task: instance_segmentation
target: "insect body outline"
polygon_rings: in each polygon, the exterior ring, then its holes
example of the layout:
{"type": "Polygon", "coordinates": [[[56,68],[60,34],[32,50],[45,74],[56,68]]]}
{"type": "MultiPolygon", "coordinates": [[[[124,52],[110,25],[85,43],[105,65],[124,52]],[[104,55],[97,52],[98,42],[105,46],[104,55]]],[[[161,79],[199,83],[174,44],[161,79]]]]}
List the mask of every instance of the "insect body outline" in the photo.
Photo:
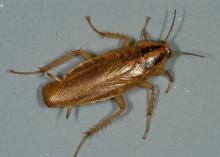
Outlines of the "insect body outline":
{"type": "Polygon", "coordinates": [[[8,71],[15,74],[22,74],[26,75],[33,74],[46,73],[53,80],[45,85],[42,90],[42,93],[45,104],[49,107],[67,107],[66,118],[68,118],[74,106],[82,106],[91,104],[109,99],[113,99],[117,103],[118,110],[98,123],[98,124],[84,133],[84,136],[78,146],[73,157],[77,157],[80,149],[87,139],[88,139],[97,133],[102,129],[122,115],[126,110],[127,105],[122,94],[132,88],[138,86],[150,90],[149,95],[149,102],[147,106],[147,118],[143,138],[146,139],[151,123],[155,101],[155,86],[150,82],[146,81],[148,78],[156,76],[164,76],[168,81],[168,85],[165,92],[167,93],[171,88],[173,81],[173,77],[169,71],[163,68],[169,58],[182,54],[202,57],[204,56],[186,52],[182,52],[176,53],[171,50],[167,41],[175,22],[176,12],[175,9],[173,21],[170,28],[164,40],[160,41],[151,41],[150,36],[147,32],[147,25],[151,18],[146,16],[146,18],[142,33],[144,40],[139,41],[135,41],[129,37],[123,34],[100,31],[93,25],[89,16],[85,17],[92,30],[102,37],[109,38],[118,39],[122,41],[122,47],[114,50],[109,51],[97,56],[83,49],[72,51],[33,72],[19,72],[12,70],[8,71]],[[69,70],[62,78],[47,72],[50,70],[68,61],[77,56],[84,57],[85,61],[69,70]]]}

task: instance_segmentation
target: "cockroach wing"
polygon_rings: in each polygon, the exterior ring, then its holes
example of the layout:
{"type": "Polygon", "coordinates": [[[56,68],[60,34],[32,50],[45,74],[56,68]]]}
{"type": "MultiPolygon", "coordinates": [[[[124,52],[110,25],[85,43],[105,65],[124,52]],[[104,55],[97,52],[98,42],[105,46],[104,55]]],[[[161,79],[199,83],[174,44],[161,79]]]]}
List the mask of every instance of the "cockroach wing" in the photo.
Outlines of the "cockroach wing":
{"type": "Polygon", "coordinates": [[[93,75],[88,82],[91,84],[87,86],[87,90],[80,94],[80,98],[77,103],[81,104],[94,103],[98,101],[102,101],[107,99],[112,98],[118,95],[120,95],[129,89],[135,86],[138,82],[142,81],[141,75],[145,72],[143,71],[145,71],[143,67],[137,64],[137,65],[133,62],[126,62],[128,63],[118,64],[113,64],[107,68],[106,67],[103,71],[98,68],[97,67],[95,75],[97,76],[93,75]]]}

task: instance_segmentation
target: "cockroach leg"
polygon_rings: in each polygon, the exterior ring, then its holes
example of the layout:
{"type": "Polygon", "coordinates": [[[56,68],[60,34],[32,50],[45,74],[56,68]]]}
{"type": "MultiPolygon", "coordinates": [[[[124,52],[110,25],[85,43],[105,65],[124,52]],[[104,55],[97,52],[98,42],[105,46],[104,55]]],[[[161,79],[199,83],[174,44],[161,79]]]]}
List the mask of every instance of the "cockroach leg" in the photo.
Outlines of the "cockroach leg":
{"type": "Polygon", "coordinates": [[[81,49],[78,55],[79,55],[85,59],[86,60],[90,59],[96,56],[90,52],[89,52],[85,50],[81,49]]]}
{"type": "MultiPolygon", "coordinates": [[[[81,56],[86,60],[90,59],[94,57],[95,57],[95,55],[91,53],[81,49],[80,52],[79,56],[80,55],[81,56]]],[[[72,71],[76,68],[74,67],[68,71],[64,76],[64,80],[68,75],[69,77],[72,73],[72,71]]]]}
{"type": "Polygon", "coordinates": [[[152,116],[153,116],[154,103],[155,97],[155,89],[154,85],[150,84],[152,83],[145,82],[143,82],[139,85],[142,87],[146,89],[149,89],[150,90],[149,99],[150,97],[149,103],[147,107],[147,118],[146,123],[145,130],[144,134],[143,139],[146,139],[148,133],[150,128],[152,116]]]}
{"type": "Polygon", "coordinates": [[[62,82],[62,78],[59,77],[50,73],[47,73],[48,76],[52,79],[59,82],[62,82]]]}
{"type": "Polygon", "coordinates": [[[80,149],[87,139],[91,137],[99,131],[105,127],[113,121],[115,120],[123,114],[125,110],[127,105],[126,104],[124,99],[123,96],[118,96],[114,98],[118,105],[119,109],[120,110],[114,113],[108,117],[104,119],[92,128],[84,133],[85,134],[83,138],[79,144],[73,156],[73,157],[77,157],[77,153],[78,154],[80,149]]]}
{"type": "Polygon", "coordinates": [[[152,17],[147,16],[145,22],[142,32],[144,39],[147,41],[151,38],[149,33],[147,31],[147,25],[149,22],[151,18],[152,17]]]}
{"type": "Polygon", "coordinates": [[[155,72],[154,76],[162,76],[166,77],[169,82],[168,83],[167,89],[166,89],[165,93],[168,93],[170,90],[172,86],[173,82],[173,80],[174,80],[172,75],[171,74],[168,70],[160,69],[156,69],[155,72]]]}
{"type": "Polygon", "coordinates": [[[165,92],[166,93],[168,93],[170,90],[172,86],[173,82],[173,77],[169,71],[167,70],[165,70],[164,75],[168,80],[169,81],[168,86],[165,92]]]}
{"type": "Polygon", "coordinates": [[[54,60],[45,66],[39,68],[39,70],[30,72],[20,72],[12,70],[8,70],[8,72],[15,74],[20,74],[24,75],[37,74],[42,73],[42,74],[62,64],[77,56],[81,56],[86,59],[90,58],[94,55],[84,50],[80,49],[81,50],[75,50],[65,54],[54,60]]]}
{"type": "Polygon", "coordinates": [[[88,59],[91,55],[92,57],[92,54],[84,50],[80,49],[79,50],[75,50],[65,54],[58,58],[53,61],[47,65],[38,69],[40,69],[40,71],[45,72],[46,72],[64,63],[77,56],[80,56],[86,59],[88,59]]]}
{"type": "Polygon", "coordinates": [[[134,44],[134,40],[131,39],[126,35],[118,33],[114,33],[110,32],[100,31],[96,28],[95,27],[92,23],[91,21],[91,17],[90,16],[86,16],[85,18],[92,29],[92,30],[98,34],[102,37],[111,38],[116,39],[123,40],[123,47],[126,47],[130,45],[134,44]]]}
{"type": "Polygon", "coordinates": [[[66,119],[68,119],[73,107],[73,105],[68,105],[66,115],[66,119]]]}

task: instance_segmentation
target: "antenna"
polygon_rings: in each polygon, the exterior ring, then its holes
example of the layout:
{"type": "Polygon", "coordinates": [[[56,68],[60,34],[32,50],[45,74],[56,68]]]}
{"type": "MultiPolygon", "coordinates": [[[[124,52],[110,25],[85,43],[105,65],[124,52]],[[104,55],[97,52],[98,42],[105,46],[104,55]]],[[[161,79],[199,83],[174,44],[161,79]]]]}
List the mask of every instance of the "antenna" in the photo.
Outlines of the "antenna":
{"type": "Polygon", "coordinates": [[[198,57],[205,58],[205,56],[199,55],[194,53],[184,52],[172,52],[171,58],[172,57],[180,55],[189,55],[198,57]]]}
{"type": "Polygon", "coordinates": [[[164,41],[168,41],[167,40],[171,32],[174,25],[175,20],[176,16],[176,8],[174,11],[174,15],[172,23],[168,33],[165,38],[164,41]]]}

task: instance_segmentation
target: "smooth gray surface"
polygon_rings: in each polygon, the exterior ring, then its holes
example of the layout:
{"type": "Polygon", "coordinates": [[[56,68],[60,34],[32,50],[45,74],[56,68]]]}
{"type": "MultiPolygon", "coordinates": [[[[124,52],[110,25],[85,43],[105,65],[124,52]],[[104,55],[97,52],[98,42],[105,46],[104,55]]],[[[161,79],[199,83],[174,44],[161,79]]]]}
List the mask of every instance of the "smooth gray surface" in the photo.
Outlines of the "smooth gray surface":
{"type": "MultiPolygon", "coordinates": [[[[196,52],[205,55],[206,59],[187,56],[179,57],[172,68],[175,75],[175,81],[172,89],[168,95],[163,94],[168,82],[163,78],[152,79],[160,88],[155,114],[147,143],[142,138],[145,124],[146,106],[146,91],[142,89],[133,90],[126,94],[126,99],[129,104],[129,110],[127,114],[86,143],[80,152],[79,157],[170,157],[174,156],[183,157],[196,157],[219,156],[220,134],[220,51],[219,47],[220,23],[220,0],[209,1],[203,0],[108,0],[18,0],[0,0],[0,88],[0,98],[1,102],[0,117],[0,157],[71,157],[82,136],[81,132],[85,131],[111,112],[114,108],[111,102],[104,102],[96,105],[80,108],[76,117],[72,112],[69,120],[64,119],[66,110],[52,109],[45,108],[41,98],[41,87],[48,80],[46,76],[41,77],[31,76],[27,77],[8,74],[5,70],[12,68],[19,70],[33,70],[47,63],[68,50],[82,48],[90,50],[98,54],[104,51],[118,46],[118,40],[101,40],[88,26],[83,17],[89,14],[98,28],[109,31],[126,33],[138,39],[144,23],[145,16],[152,16],[152,20],[149,25],[148,30],[155,39],[159,37],[163,27],[167,31],[173,16],[173,9],[177,8],[177,19],[171,37],[176,36],[174,40],[176,47],[183,51],[196,52]],[[167,16],[167,24],[163,24],[167,16]],[[179,33],[175,34],[179,27],[179,33]]],[[[63,66],[52,73],[60,72],[65,67],[63,66]]],[[[75,63],[81,59],[76,59],[69,64],[75,63]]]]}

